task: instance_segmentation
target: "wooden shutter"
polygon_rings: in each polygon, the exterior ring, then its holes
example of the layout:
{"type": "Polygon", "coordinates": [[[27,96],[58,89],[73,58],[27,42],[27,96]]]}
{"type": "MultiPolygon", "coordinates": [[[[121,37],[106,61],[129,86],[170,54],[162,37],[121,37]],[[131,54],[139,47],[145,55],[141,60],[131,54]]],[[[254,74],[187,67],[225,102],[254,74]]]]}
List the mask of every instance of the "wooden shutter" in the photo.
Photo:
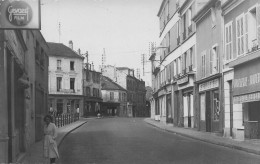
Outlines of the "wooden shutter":
{"type": "Polygon", "coordinates": [[[219,47],[220,46],[216,46],[216,68],[217,72],[220,72],[219,67],[220,69],[220,62],[219,64],[220,60],[219,47]]]}
{"type": "Polygon", "coordinates": [[[193,55],[191,55],[192,57],[192,62],[193,68],[196,68],[196,57],[195,59],[196,55],[195,44],[192,48],[190,53],[193,55]]]}
{"type": "Polygon", "coordinates": [[[248,45],[248,15],[246,12],[245,17],[245,24],[244,22],[245,28],[245,53],[249,52],[248,45]]]}
{"type": "Polygon", "coordinates": [[[211,48],[209,51],[209,62],[210,62],[209,66],[209,70],[210,70],[209,74],[212,74],[213,72],[213,53],[211,48]]]}
{"type": "Polygon", "coordinates": [[[257,35],[258,43],[258,47],[260,47],[260,5],[259,5],[256,10],[256,14],[257,24],[257,35]]]}

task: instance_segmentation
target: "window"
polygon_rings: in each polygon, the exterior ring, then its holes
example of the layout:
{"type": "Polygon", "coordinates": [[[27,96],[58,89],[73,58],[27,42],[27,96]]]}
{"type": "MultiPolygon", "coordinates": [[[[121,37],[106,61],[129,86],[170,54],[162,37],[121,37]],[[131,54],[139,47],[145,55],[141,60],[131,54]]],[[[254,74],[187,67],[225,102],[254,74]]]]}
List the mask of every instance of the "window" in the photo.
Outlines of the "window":
{"type": "Polygon", "coordinates": [[[225,25],[225,50],[226,60],[228,61],[233,59],[232,50],[232,22],[231,22],[225,25]]]}
{"type": "Polygon", "coordinates": [[[203,78],[204,77],[206,76],[206,51],[203,51],[201,55],[201,67],[202,69],[201,68],[202,71],[201,73],[203,78]]]}
{"type": "Polygon", "coordinates": [[[90,87],[86,87],[86,96],[90,96],[90,87]]]}
{"type": "Polygon", "coordinates": [[[179,75],[181,72],[181,58],[180,56],[177,60],[177,64],[178,68],[177,71],[179,75]]]}
{"type": "Polygon", "coordinates": [[[86,81],[90,81],[90,74],[88,70],[86,72],[86,81]]]}
{"type": "Polygon", "coordinates": [[[70,61],[70,70],[73,71],[74,71],[74,61],[70,61]]]}
{"type": "Polygon", "coordinates": [[[75,78],[70,78],[70,89],[74,91],[75,89],[75,78]]]}
{"type": "Polygon", "coordinates": [[[237,54],[238,56],[243,55],[245,51],[244,50],[244,45],[245,47],[244,40],[244,15],[239,16],[236,20],[236,33],[237,49],[237,54]]]}
{"type": "Polygon", "coordinates": [[[218,64],[219,66],[218,47],[216,46],[214,47],[213,47],[210,53],[210,74],[214,74],[218,72],[219,71],[219,67],[218,64]]]}
{"type": "Polygon", "coordinates": [[[219,91],[217,90],[215,91],[213,91],[213,106],[214,116],[214,120],[217,121],[219,120],[220,113],[220,109],[219,96],[219,91]]]}
{"type": "Polygon", "coordinates": [[[122,95],[121,94],[123,93],[119,92],[119,101],[123,100],[122,99],[122,95]]]}
{"type": "Polygon", "coordinates": [[[204,93],[200,95],[200,120],[205,121],[205,108],[206,104],[205,99],[205,93],[204,93]]]}
{"type": "Polygon", "coordinates": [[[61,70],[61,60],[57,60],[57,70],[61,70]]]}
{"type": "Polygon", "coordinates": [[[114,92],[110,92],[110,100],[114,100],[114,92]]]}
{"type": "MultiPolygon", "coordinates": [[[[254,51],[257,46],[257,44],[259,48],[257,41],[257,11],[256,7],[254,7],[249,10],[249,11],[245,16],[245,30],[246,32],[245,37],[246,47],[246,51],[254,51]],[[248,26],[249,25],[251,26],[248,26]]],[[[259,25],[258,29],[260,27],[259,25]]],[[[259,33],[258,35],[260,36],[259,33]]],[[[258,8],[260,8],[259,6],[258,8]]]]}
{"type": "Polygon", "coordinates": [[[63,77],[57,77],[56,81],[57,79],[57,91],[59,92],[61,90],[62,78],[63,77]]]}

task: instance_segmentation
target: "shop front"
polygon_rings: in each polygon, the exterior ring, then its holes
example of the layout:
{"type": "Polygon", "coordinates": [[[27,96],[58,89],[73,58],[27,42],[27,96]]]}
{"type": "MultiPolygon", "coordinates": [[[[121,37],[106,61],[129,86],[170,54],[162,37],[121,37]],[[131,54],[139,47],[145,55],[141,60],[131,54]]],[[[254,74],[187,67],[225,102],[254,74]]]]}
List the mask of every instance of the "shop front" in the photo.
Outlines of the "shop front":
{"type": "Polygon", "coordinates": [[[233,103],[236,104],[242,104],[242,118],[241,122],[244,127],[244,137],[247,139],[260,139],[260,66],[259,57],[258,60],[252,60],[249,62],[237,65],[235,65],[234,69],[233,92],[233,103]]]}
{"type": "Polygon", "coordinates": [[[199,129],[200,131],[213,132],[220,132],[222,128],[221,126],[221,122],[220,103],[220,82],[221,78],[217,77],[213,78],[215,79],[207,79],[207,81],[204,81],[200,83],[198,83],[199,95],[199,107],[200,111],[199,120],[199,129]]]}
{"type": "Polygon", "coordinates": [[[188,75],[188,74],[182,77],[177,80],[177,90],[175,91],[174,98],[175,109],[176,111],[178,126],[183,127],[190,128],[194,128],[195,123],[194,116],[194,75],[188,75]]]}

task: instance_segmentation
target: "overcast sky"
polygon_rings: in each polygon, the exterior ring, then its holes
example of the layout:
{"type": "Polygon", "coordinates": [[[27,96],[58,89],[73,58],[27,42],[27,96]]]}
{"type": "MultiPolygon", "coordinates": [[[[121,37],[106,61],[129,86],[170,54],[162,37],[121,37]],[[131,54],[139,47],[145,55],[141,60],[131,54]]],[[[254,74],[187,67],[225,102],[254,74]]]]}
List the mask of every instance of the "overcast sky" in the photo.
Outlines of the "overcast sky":
{"type": "MultiPolygon", "coordinates": [[[[159,21],[157,15],[162,0],[42,0],[42,28],[42,32],[47,42],[60,42],[66,45],[68,45],[69,40],[73,40],[75,51],[77,51],[79,47],[84,54],[88,50],[90,57],[89,61],[94,61],[95,68],[97,69],[102,62],[102,58],[103,48],[105,48],[106,54],[106,64],[129,67],[134,69],[139,68],[142,70],[141,61],[141,54],[143,53],[148,55],[149,51],[149,42],[157,41],[159,36],[159,21]],[[59,21],[61,26],[60,27],[61,34],[59,38],[59,21]]],[[[146,74],[146,76],[142,78],[146,81],[151,79],[150,74],[146,74]]],[[[147,64],[145,71],[150,73],[150,66],[147,64]]]]}

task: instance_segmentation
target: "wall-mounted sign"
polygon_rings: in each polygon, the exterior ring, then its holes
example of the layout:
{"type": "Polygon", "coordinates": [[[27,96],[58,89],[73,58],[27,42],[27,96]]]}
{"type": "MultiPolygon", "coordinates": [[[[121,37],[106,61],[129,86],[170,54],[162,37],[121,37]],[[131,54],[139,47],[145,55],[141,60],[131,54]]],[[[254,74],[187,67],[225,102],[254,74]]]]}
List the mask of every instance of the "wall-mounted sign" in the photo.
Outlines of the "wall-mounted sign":
{"type": "Polygon", "coordinates": [[[184,76],[186,77],[183,77],[177,80],[177,83],[178,85],[181,84],[188,82],[189,80],[188,76],[184,76]]]}
{"type": "Polygon", "coordinates": [[[219,87],[219,80],[217,79],[215,79],[201,84],[199,86],[199,92],[207,90],[212,89],[219,87]]]}
{"type": "Polygon", "coordinates": [[[243,95],[250,93],[260,92],[260,65],[259,60],[255,60],[250,63],[235,67],[234,71],[233,90],[233,94],[234,96],[243,95]]]}
{"type": "Polygon", "coordinates": [[[233,100],[234,104],[239,104],[247,102],[258,101],[260,101],[260,92],[255,92],[257,93],[252,93],[244,95],[237,96],[233,97],[233,100]]]}
{"type": "Polygon", "coordinates": [[[40,0],[2,0],[0,3],[0,29],[41,29],[40,20],[40,0]]]}

